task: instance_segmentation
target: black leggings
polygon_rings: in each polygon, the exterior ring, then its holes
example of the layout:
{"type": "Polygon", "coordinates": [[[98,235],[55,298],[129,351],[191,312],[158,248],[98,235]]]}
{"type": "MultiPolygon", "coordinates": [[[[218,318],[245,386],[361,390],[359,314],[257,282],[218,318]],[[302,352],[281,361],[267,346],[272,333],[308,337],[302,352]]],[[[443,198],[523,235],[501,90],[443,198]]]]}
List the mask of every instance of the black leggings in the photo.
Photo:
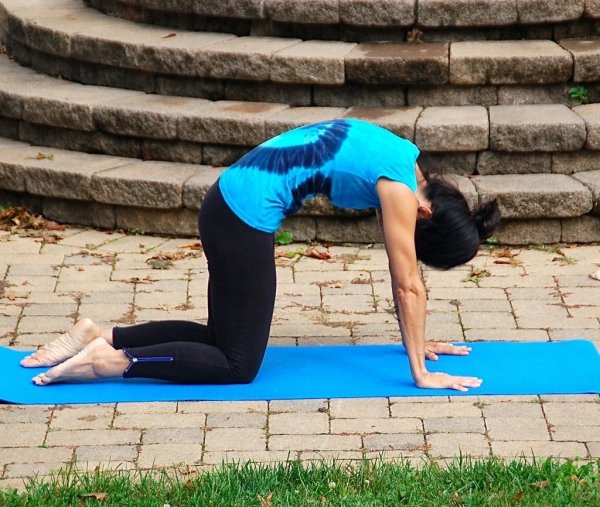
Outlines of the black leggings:
{"type": "Polygon", "coordinates": [[[207,193],[200,210],[199,221],[200,236],[208,264],[209,277],[208,292],[208,321],[206,325],[187,321],[158,321],[122,328],[116,327],[113,332],[114,346],[123,350],[132,361],[124,373],[124,377],[145,377],[188,383],[209,384],[248,383],[254,379],[261,365],[268,340],[272,318],[276,289],[273,235],[250,227],[238,218],[226,204],[216,182],[207,193]]]}

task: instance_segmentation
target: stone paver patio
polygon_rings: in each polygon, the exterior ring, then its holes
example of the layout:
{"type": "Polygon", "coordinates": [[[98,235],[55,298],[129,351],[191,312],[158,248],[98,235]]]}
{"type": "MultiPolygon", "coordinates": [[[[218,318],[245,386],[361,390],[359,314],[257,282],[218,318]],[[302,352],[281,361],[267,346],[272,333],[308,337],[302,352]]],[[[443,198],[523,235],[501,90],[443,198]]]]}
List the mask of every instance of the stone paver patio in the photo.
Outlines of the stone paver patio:
{"type": "MultiPolygon", "coordinates": [[[[459,455],[512,457],[524,456],[600,459],[600,396],[579,396],[441,397],[243,402],[201,402],[42,406],[0,405],[0,487],[22,487],[22,477],[44,475],[66,464],[76,463],[83,468],[145,468],[186,464],[205,468],[229,460],[279,461],[287,459],[404,457],[418,463],[424,458],[448,458],[459,455]]],[[[0,232],[0,344],[29,349],[58,336],[83,315],[101,322],[127,324],[165,318],[205,319],[207,271],[202,252],[193,248],[195,240],[120,234],[68,227],[57,240],[49,233],[28,236],[0,232]]],[[[541,341],[587,337],[600,347],[600,282],[587,277],[600,263],[600,246],[567,246],[563,248],[484,249],[470,265],[448,272],[424,270],[429,299],[428,339],[453,341],[496,340],[541,341]]],[[[375,245],[316,247],[331,254],[330,261],[296,255],[292,260],[283,254],[306,249],[306,244],[278,247],[278,299],[270,344],[357,344],[397,342],[398,330],[392,314],[386,251],[375,245]]]]}

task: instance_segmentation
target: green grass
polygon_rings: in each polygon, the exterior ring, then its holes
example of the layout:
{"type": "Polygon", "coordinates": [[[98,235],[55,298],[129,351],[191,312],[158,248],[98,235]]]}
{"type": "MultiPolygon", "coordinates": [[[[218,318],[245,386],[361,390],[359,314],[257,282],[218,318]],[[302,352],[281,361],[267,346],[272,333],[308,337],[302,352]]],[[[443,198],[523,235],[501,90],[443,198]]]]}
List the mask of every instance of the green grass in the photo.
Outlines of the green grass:
{"type": "Polygon", "coordinates": [[[330,463],[303,464],[293,461],[270,466],[254,464],[225,465],[190,478],[161,472],[91,472],[63,471],[46,482],[33,480],[28,484],[26,492],[0,491],[0,506],[155,506],[159,507],[208,506],[389,506],[403,505],[440,507],[477,506],[600,506],[600,462],[583,464],[550,460],[534,461],[520,460],[504,463],[496,459],[484,460],[456,459],[445,467],[429,461],[420,468],[399,462],[366,461],[358,464],[330,463]]]}

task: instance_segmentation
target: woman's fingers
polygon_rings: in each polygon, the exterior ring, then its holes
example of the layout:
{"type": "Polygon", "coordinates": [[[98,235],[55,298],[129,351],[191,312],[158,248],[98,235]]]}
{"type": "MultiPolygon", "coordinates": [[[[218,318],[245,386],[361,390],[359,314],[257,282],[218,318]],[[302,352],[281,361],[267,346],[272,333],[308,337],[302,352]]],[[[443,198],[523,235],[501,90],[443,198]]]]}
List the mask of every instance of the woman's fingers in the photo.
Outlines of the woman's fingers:
{"type": "Polygon", "coordinates": [[[424,388],[447,388],[465,392],[470,388],[475,388],[480,387],[483,381],[477,377],[468,377],[454,376],[438,372],[433,373],[429,372],[417,382],[417,386],[424,388]]]}

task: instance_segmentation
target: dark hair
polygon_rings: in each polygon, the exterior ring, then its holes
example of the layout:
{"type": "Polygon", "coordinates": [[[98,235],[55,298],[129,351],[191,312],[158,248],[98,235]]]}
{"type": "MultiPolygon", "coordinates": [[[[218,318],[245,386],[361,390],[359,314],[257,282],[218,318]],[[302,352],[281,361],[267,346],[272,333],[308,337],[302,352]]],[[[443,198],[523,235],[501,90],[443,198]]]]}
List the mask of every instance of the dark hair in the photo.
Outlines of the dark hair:
{"type": "Polygon", "coordinates": [[[480,205],[471,212],[463,194],[451,183],[438,177],[429,178],[425,191],[425,195],[432,204],[432,214],[430,218],[418,220],[415,233],[415,242],[417,258],[428,266],[444,269],[448,269],[466,263],[475,256],[482,241],[490,237],[500,222],[500,212],[496,200],[489,201],[480,205]]]}

